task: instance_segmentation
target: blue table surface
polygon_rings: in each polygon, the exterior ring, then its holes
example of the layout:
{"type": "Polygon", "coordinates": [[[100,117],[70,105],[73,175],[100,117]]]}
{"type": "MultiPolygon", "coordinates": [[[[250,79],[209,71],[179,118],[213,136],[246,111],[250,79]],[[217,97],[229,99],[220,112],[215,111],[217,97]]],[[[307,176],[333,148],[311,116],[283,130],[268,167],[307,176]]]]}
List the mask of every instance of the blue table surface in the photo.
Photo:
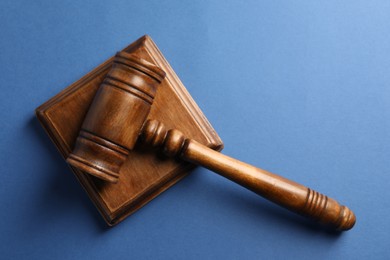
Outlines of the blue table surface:
{"type": "Polygon", "coordinates": [[[0,126],[0,259],[282,259],[383,259],[390,257],[390,159],[390,1],[341,1],[152,1],[37,1],[1,0],[0,5],[0,75],[1,81],[0,126]],[[114,228],[108,228],[35,118],[34,109],[112,55],[144,34],[152,37],[225,143],[224,153],[299,182],[330,196],[353,209],[357,216],[357,224],[351,231],[337,234],[326,231],[207,170],[200,168],[114,228]]]}

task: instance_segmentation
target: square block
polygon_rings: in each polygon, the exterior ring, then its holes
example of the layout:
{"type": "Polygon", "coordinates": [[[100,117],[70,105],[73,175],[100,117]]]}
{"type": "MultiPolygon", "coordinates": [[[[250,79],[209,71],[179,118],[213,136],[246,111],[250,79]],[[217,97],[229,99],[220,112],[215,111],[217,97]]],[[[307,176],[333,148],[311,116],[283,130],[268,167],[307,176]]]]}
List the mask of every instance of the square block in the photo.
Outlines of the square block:
{"type": "MultiPolygon", "coordinates": [[[[187,163],[166,158],[149,148],[138,145],[131,153],[121,169],[119,182],[115,184],[106,183],[75,168],[71,167],[73,172],[109,226],[115,225],[140,208],[152,199],[184,177],[195,166],[187,163]]],[[[160,86],[148,118],[160,120],[167,128],[176,128],[189,137],[215,150],[222,150],[223,143],[183,85],[155,44],[149,36],[144,36],[122,50],[136,55],[155,64],[164,70],[168,74],[160,86]]],[[[96,92],[112,65],[113,56],[99,66],[43,104],[36,109],[36,115],[44,128],[64,158],[69,155],[74,145],[84,118],[96,92]]]]}

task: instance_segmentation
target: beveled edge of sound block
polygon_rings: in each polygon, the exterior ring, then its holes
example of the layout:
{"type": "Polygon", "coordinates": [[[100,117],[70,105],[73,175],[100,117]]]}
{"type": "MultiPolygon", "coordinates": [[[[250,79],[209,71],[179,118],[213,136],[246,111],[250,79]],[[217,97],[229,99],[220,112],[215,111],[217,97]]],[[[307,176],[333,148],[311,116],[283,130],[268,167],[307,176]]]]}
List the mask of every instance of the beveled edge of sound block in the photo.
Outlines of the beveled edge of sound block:
{"type": "MultiPolygon", "coordinates": [[[[170,174],[156,186],[155,183],[150,189],[146,189],[143,195],[136,198],[123,208],[112,212],[109,208],[99,196],[98,192],[90,176],[81,172],[74,167],[70,167],[77,178],[109,226],[115,225],[133,213],[181,179],[195,166],[182,162],[177,170],[181,174],[170,174]]],[[[150,37],[145,35],[122,50],[130,53],[142,46],[151,56],[155,63],[159,65],[167,74],[167,78],[177,95],[198,125],[208,142],[207,146],[218,151],[222,150],[223,144],[220,138],[190,95],[173,70],[150,37]]],[[[36,109],[36,115],[45,130],[65,160],[71,151],[72,147],[57,130],[50,117],[50,108],[60,103],[65,101],[68,96],[75,92],[94,78],[108,71],[111,65],[113,57],[106,61],[74,83],[44,103],[36,109]]]]}

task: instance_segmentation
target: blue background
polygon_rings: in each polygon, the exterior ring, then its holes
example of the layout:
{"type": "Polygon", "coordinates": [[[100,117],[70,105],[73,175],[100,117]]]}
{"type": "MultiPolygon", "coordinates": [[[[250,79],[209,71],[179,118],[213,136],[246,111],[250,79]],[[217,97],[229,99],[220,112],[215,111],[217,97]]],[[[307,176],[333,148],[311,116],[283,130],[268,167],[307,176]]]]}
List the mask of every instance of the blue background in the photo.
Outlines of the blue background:
{"type": "Polygon", "coordinates": [[[390,255],[390,191],[388,187],[390,179],[390,1],[384,1],[80,1],[27,1],[1,0],[0,5],[0,71],[1,85],[0,119],[0,174],[0,252],[1,258],[72,259],[132,258],[137,259],[282,259],[299,257],[305,259],[380,259],[390,255]],[[35,108],[143,34],[149,34],[157,44],[225,143],[224,153],[300,182],[339,200],[354,210],[357,216],[357,223],[354,229],[339,235],[325,231],[299,217],[204,169],[198,168],[188,177],[167,191],[115,228],[108,228],[34,117],[35,108]]]}

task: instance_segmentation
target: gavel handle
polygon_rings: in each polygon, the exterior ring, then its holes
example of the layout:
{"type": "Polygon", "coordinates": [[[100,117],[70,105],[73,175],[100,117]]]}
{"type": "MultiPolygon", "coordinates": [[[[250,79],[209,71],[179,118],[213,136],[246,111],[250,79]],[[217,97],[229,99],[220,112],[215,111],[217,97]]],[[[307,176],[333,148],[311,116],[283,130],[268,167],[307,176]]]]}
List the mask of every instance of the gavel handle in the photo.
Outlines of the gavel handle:
{"type": "Polygon", "coordinates": [[[348,208],[339,204],[338,202],[302,185],[277,175],[250,165],[222,154],[203,145],[194,140],[185,138],[183,134],[179,131],[174,129],[167,131],[162,123],[155,120],[149,120],[145,124],[142,130],[141,137],[144,143],[149,144],[155,147],[161,147],[166,155],[173,157],[178,157],[184,160],[207,168],[219,174],[277,204],[299,214],[304,215],[330,227],[339,230],[348,230],[352,228],[356,220],[354,213],[348,208]]]}

